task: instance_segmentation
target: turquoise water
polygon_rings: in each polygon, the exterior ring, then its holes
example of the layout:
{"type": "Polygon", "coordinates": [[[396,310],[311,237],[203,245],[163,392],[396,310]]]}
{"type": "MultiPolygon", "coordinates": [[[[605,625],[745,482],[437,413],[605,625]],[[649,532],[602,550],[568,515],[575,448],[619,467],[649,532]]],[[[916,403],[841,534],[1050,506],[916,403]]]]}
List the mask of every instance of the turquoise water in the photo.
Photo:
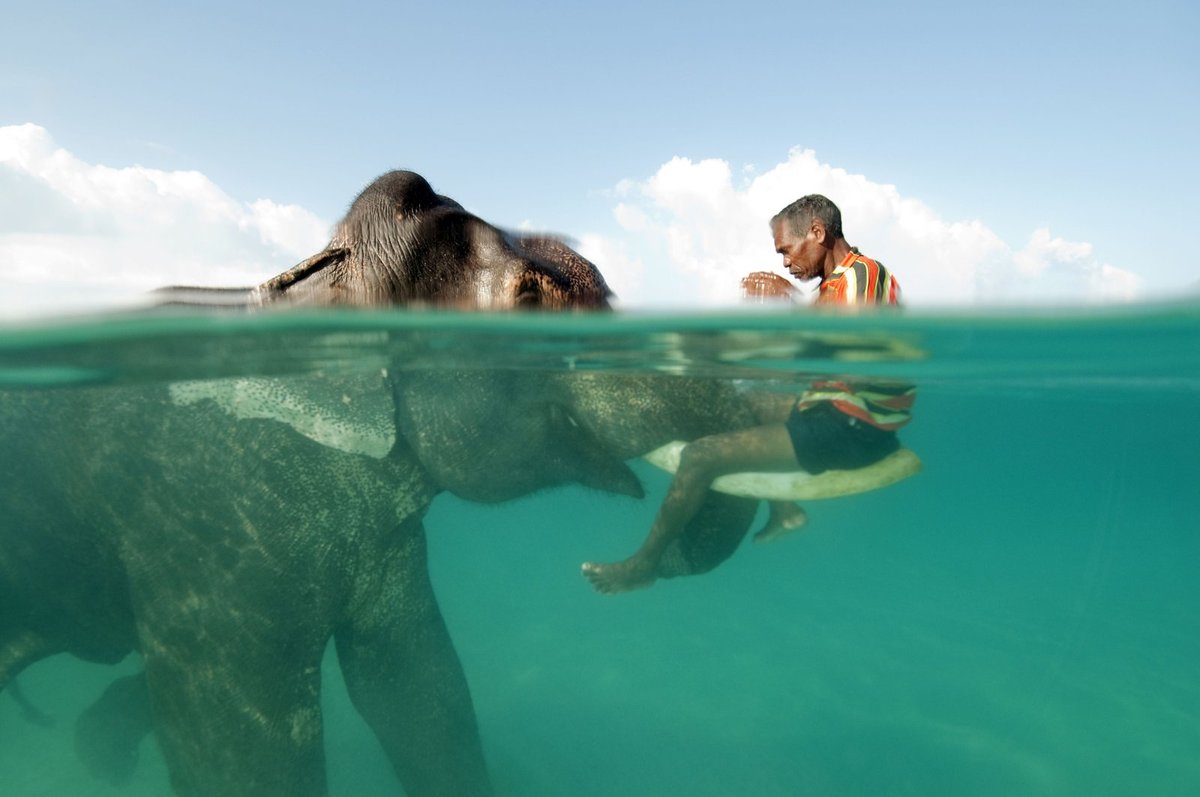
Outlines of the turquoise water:
{"type": "MultiPolygon", "coordinates": [[[[838,795],[1193,794],[1200,792],[1200,488],[1200,413],[1200,306],[1168,305],[1092,312],[844,318],[770,313],[708,316],[466,316],[435,314],[338,314],[222,317],[141,315],[39,324],[0,330],[0,392],[67,391],[207,378],[454,367],[692,373],[740,380],[741,386],[790,391],[818,373],[900,376],[918,384],[916,415],[901,437],[926,464],[918,476],[874,493],[808,504],[809,526],[771,545],[745,545],[714,572],[619,596],[596,595],[578,572],[581,561],[623,558],[642,540],[666,485],[666,476],[639,461],[648,496],[642,501],[570,487],[487,507],[441,494],[426,518],[433,585],[468,677],[496,793],[514,797],[653,795],[838,795]]],[[[22,692],[53,724],[32,723],[9,696],[0,694],[0,793],[7,795],[163,795],[169,791],[164,760],[149,737],[131,784],[117,789],[92,779],[74,757],[70,724],[116,674],[137,671],[136,656],[112,668],[58,656],[33,664],[20,678],[22,692]]],[[[335,795],[396,795],[400,789],[373,736],[351,707],[331,652],[322,673],[329,791],[335,795]]],[[[0,506],[16,498],[0,484],[0,506]]]]}

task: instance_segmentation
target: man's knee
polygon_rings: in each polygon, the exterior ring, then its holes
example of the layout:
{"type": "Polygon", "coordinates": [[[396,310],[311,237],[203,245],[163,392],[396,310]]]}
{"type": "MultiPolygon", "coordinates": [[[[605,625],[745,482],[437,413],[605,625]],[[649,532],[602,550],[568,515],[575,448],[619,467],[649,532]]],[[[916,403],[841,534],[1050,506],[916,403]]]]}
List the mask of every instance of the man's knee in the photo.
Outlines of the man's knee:
{"type": "Polygon", "coordinates": [[[719,467],[722,460],[722,448],[709,438],[700,438],[684,447],[680,454],[678,473],[686,477],[710,480],[719,474],[719,467]]]}

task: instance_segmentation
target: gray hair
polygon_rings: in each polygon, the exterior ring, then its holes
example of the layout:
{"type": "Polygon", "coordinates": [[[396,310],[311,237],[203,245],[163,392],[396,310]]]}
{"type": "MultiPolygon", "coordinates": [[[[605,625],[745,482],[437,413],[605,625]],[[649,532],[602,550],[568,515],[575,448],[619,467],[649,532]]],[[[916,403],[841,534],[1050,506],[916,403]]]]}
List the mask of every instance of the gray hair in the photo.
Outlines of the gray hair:
{"type": "Polygon", "coordinates": [[[785,221],[793,233],[800,235],[806,233],[813,219],[821,221],[827,232],[835,239],[844,238],[840,209],[830,200],[821,194],[811,194],[802,197],[783,208],[770,221],[772,228],[785,221]]]}

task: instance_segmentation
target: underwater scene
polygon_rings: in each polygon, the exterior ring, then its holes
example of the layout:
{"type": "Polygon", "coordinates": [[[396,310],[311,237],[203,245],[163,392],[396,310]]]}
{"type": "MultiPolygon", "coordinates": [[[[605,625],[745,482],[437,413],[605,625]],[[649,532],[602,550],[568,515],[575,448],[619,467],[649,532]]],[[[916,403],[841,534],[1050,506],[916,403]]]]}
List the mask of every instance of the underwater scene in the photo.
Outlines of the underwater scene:
{"type": "Polygon", "coordinates": [[[461,314],[438,312],[131,313],[0,326],[0,793],[8,797],[203,794],[338,795],[472,795],[561,796],[1200,794],[1200,412],[1200,305],[1191,303],[1064,311],[831,315],[778,311],[684,314],[461,314]],[[898,435],[921,468],[854,488],[805,493],[806,524],[767,543],[752,540],[769,516],[761,499],[713,493],[646,589],[601,595],[581,572],[583,562],[615,562],[635,552],[650,528],[671,476],[639,456],[665,443],[749,424],[756,402],[783,402],[822,380],[900,380],[917,386],[912,420],[898,435]]]}

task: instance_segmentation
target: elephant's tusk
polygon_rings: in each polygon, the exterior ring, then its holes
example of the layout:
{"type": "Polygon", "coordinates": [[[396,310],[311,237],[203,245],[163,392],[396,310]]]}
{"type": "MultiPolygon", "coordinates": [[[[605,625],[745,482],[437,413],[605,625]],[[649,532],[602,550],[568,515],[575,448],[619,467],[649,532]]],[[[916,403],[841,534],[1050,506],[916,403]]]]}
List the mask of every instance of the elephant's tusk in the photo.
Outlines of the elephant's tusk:
{"type": "MultiPolygon", "coordinates": [[[[901,448],[878,462],[862,468],[851,470],[831,470],[815,475],[802,471],[779,473],[739,473],[720,477],[713,482],[712,489],[729,494],[771,500],[797,501],[840,497],[881,488],[913,475],[922,468],[922,462],[912,450],[901,448]]],[[[643,456],[648,462],[671,473],[677,471],[681,451],[687,443],[675,440],[643,456]]]]}

